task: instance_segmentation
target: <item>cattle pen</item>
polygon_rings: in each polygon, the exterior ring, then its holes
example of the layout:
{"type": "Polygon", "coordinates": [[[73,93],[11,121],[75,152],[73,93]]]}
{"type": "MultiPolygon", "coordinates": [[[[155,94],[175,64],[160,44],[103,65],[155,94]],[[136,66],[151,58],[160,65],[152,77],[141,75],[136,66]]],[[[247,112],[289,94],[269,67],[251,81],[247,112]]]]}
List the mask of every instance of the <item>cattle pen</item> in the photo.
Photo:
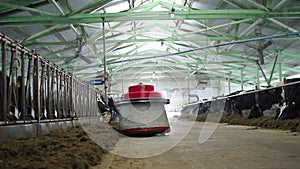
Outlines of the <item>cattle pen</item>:
{"type": "Polygon", "coordinates": [[[300,107],[299,108],[300,92],[300,83],[299,79],[293,79],[289,80],[285,79],[285,84],[279,86],[273,87],[269,87],[265,89],[246,91],[239,91],[223,96],[215,97],[214,99],[191,103],[187,105],[183,106],[182,114],[187,115],[197,115],[211,113],[217,113],[210,111],[210,107],[219,107],[218,102],[222,102],[221,106],[219,109],[224,112],[230,114],[237,114],[242,115],[242,111],[252,109],[246,116],[247,118],[258,117],[263,116],[263,111],[270,109],[275,105],[277,109],[272,114],[267,114],[275,119],[293,119],[299,117],[300,107]],[[259,112],[255,111],[254,108],[258,108],[259,112]],[[293,109],[290,108],[293,107],[293,109]]]}
{"type": "Polygon", "coordinates": [[[0,169],[154,169],[213,169],[217,168],[246,169],[260,168],[265,169],[299,169],[300,163],[300,1],[294,0],[113,0],[1,0],[0,8],[0,169]]]}

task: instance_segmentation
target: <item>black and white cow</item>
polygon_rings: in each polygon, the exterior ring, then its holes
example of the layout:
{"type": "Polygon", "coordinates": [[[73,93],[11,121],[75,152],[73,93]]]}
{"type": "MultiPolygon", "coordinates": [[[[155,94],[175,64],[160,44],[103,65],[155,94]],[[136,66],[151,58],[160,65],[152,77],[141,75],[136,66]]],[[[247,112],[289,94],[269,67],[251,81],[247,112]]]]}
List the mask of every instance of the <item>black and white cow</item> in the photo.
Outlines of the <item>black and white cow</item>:
{"type": "Polygon", "coordinates": [[[234,95],[230,94],[227,99],[226,102],[225,108],[226,112],[233,114],[238,114],[242,115],[242,111],[245,110],[251,110],[248,116],[248,118],[256,118],[262,116],[263,116],[263,111],[264,111],[271,108],[273,104],[281,104],[283,99],[281,95],[283,89],[279,88],[271,88],[273,89],[257,91],[251,90],[253,91],[248,91],[245,93],[234,95]]]}
{"type": "Polygon", "coordinates": [[[300,78],[296,79],[290,79],[286,80],[285,84],[294,83],[294,84],[281,87],[274,87],[267,89],[262,90],[240,91],[235,92],[228,95],[224,98],[219,100],[218,99],[195,103],[185,106],[182,110],[182,114],[190,114],[194,115],[205,114],[216,111],[220,111],[220,107],[224,106],[223,111],[230,114],[238,114],[242,115],[242,110],[251,110],[247,118],[255,118],[263,116],[263,112],[272,111],[273,117],[281,119],[287,119],[300,118],[300,78]],[[283,102],[286,105],[281,114],[278,107],[284,105],[283,102]],[[279,105],[277,107],[274,105],[279,105]]]}
{"type": "Polygon", "coordinates": [[[283,110],[278,116],[278,119],[283,119],[281,120],[288,119],[300,118],[300,78],[296,78],[294,79],[285,79],[285,84],[287,85],[283,87],[284,91],[284,102],[286,106],[283,110]]]}

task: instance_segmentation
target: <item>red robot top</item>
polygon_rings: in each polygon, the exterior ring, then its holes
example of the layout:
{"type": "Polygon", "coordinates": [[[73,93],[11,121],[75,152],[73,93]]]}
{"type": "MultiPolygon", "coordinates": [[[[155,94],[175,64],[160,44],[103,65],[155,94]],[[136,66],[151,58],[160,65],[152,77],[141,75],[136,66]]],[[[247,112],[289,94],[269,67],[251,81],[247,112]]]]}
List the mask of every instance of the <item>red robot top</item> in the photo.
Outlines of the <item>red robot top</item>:
{"type": "Polygon", "coordinates": [[[153,85],[149,85],[141,83],[140,83],[137,85],[129,86],[128,91],[128,93],[124,94],[124,99],[141,99],[158,98],[162,98],[161,94],[159,92],[155,92],[154,90],[154,86],[153,85]]]}

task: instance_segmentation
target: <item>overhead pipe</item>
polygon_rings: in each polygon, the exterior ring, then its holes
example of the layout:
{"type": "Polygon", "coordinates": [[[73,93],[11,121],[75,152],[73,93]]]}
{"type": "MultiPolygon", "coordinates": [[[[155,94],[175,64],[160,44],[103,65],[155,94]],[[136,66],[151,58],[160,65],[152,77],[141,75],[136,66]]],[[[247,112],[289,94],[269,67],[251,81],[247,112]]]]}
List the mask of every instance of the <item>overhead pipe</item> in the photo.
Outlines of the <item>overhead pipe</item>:
{"type": "MultiPolygon", "coordinates": [[[[243,36],[247,35],[252,32],[255,27],[260,24],[264,21],[262,18],[260,18],[246,28],[243,32],[241,32],[237,38],[239,38],[243,36]]],[[[234,45],[229,46],[227,49],[225,49],[222,51],[226,50],[230,50],[234,45]]]]}
{"type": "MultiPolygon", "coordinates": [[[[130,59],[118,61],[111,62],[107,62],[108,65],[114,64],[126,62],[141,60],[152,59],[164,57],[174,56],[197,51],[213,48],[230,45],[237,44],[246,43],[256,41],[260,41],[268,39],[272,39],[285,37],[292,36],[300,36],[300,32],[296,32],[292,33],[284,34],[268,36],[260,37],[249,39],[242,40],[223,43],[207,46],[184,51],[167,54],[154,56],[147,57],[141,58],[130,59]]],[[[102,64],[98,65],[101,67],[104,65],[102,64]]]]}

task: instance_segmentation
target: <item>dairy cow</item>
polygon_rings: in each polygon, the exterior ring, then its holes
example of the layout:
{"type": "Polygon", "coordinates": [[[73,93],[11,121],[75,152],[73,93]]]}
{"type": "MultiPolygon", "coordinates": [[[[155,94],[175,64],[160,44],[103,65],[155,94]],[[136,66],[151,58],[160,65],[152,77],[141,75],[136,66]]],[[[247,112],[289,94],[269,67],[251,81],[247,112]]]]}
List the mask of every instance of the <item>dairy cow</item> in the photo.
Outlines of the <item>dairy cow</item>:
{"type": "Polygon", "coordinates": [[[196,103],[185,106],[182,110],[182,114],[187,114],[194,115],[205,114],[216,111],[220,111],[220,107],[224,106],[223,111],[230,114],[238,114],[242,115],[242,110],[251,110],[247,118],[256,118],[264,115],[263,112],[267,112],[267,110],[273,111],[273,114],[277,114],[274,118],[285,119],[300,118],[300,78],[298,79],[290,79],[286,80],[286,84],[298,82],[299,80],[299,83],[294,84],[281,87],[275,87],[267,89],[255,91],[254,90],[248,91],[238,91],[230,94],[226,96],[226,98],[201,102],[196,103]],[[284,109],[280,115],[278,110],[279,108],[273,105],[283,106],[283,102],[286,106],[284,109]],[[214,103],[218,101],[220,103],[214,103]]]}
{"type": "Polygon", "coordinates": [[[282,95],[281,97],[282,89],[280,88],[273,88],[273,89],[257,91],[249,91],[243,94],[232,95],[232,94],[228,95],[225,108],[226,108],[226,112],[233,114],[238,114],[242,115],[242,111],[247,109],[251,110],[248,116],[248,118],[254,118],[259,117],[263,115],[263,111],[269,109],[275,104],[282,104],[282,99],[283,101],[282,95]]]}
{"type": "Polygon", "coordinates": [[[286,106],[280,115],[278,115],[278,118],[283,120],[285,119],[289,119],[300,118],[300,78],[297,78],[293,79],[286,79],[285,82],[286,86],[283,87],[284,91],[284,102],[286,106]],[[292,83],[294,84],[291,84],[292,83]]]}

